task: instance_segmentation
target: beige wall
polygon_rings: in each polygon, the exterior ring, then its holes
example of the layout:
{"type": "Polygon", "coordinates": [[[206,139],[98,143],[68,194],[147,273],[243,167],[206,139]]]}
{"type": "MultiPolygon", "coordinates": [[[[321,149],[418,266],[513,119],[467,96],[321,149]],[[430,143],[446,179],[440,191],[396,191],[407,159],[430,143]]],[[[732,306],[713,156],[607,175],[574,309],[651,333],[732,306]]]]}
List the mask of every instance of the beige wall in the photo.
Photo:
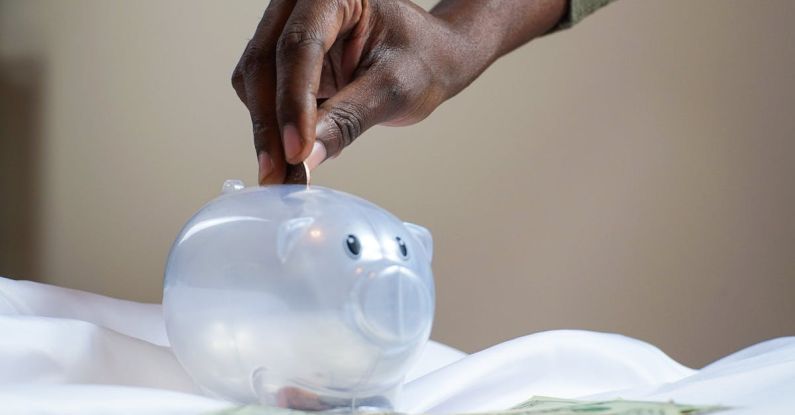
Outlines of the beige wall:
{"type": "MultiPolygon", "coordinates": [[[[624,0],[597,13],[575,29],[537,41],[497,63],[476,83],[416,127],[372,129],[341,157],[315,172],[315,183],[353,192],[433,231],[439,307],[433,337],[471,352],[515,336],[555,328],[579,328],[617,332],[650,341],[685,364],[701,365],[744,346],[772,337],[795,334],[795,40],[795,1],[624,0]]],[[[7,60],[30,58],[43,62],[45,75],[40,180],[33,184],[39,195],[39,276],[46,282],[137,300],[159,301],[163,264],[171,241],[187,218],[218,191],[224,178],[237,177],[253,183],[256,171],[247,114],[229,85],[228,77],[266,2],[253,0],[233,2],[7,1],[0,3],[0,56],[7,60]]]]}

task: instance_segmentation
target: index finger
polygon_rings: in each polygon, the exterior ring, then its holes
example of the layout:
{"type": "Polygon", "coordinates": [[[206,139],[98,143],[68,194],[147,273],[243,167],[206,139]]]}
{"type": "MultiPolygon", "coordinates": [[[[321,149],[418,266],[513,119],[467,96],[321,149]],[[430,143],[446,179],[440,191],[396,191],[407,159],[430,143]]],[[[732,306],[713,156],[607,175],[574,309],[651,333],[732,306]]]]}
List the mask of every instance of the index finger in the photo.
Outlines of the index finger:
{"type": "Polygon", "coordinates": [[[317,102],[317,95],[323,64],[324,56],[335,42],[339,34],[348,30],[358,21],[362,13],[361,0],[318,1],[314,0],[298,0],[285,26],[278,43],[276,59],[277,76],[276,85],[276,108],[286,160],[296,165],[306,159],[314,145],[317,102]]]}
{"type": "Polygon", "coordinates": [[[275,111],[276,93],[276,77],[275,58],[277,41],[294,5],[294,0],[274,0],[268,6],[235,71],[236,82],[244,84],[238,93],[250,112],[253,130],[254,143],[259,165],[259,184],[280,184],[284,179],[286,165],[278,128],[278,122],[275,111]]]}

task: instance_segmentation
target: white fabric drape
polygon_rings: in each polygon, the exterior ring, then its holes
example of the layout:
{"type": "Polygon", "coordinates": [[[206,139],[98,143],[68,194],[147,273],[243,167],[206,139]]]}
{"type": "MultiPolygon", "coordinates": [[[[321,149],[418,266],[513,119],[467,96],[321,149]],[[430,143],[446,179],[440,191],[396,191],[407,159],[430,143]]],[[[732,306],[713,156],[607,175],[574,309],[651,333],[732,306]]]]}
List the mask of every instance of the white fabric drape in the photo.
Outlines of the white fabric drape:
{"type": "MultiPolygon", "coordinates": [[[[470,355],[431,341],[418,364],[408,375],[398,410],[413,413],[448,413],[506,409],[534,395],[611,399],[616,397],[655,400],[674,400],[694,404],[720,404],[735,407],[730,413],[795,413],[795,336],[760,343],[718,361],[696,372],[679,364],[652,345],[620,335],[569,330],[538,333],[518,338],[470,355]]],[[[0,414],[197,414],[228,407],[233,404],[202,395],[170,351],[159,305],[135,303],[47,285],[0,278],[0,414]]]]}

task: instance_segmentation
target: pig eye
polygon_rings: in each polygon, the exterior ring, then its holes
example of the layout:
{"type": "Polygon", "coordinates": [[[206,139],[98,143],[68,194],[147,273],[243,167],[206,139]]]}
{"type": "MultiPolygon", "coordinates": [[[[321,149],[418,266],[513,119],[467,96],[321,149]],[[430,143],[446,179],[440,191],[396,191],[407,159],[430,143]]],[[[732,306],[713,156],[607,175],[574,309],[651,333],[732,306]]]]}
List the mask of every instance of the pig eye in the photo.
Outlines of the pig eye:
{"type": "Polygon", "coordinates": [[[358,258],[361,252],[361,245],[357,237],[351,234],[352,235],[348,235],[345,241],[346,251],[354,258],[358,258]]]}
{"type": "Polygon", "coordinates": [[[396,241],[397,241],[400,253],[403,259],[407,259],[408,257],[408,249],[406,243],[399,237],[395,237],[396,241]]]}

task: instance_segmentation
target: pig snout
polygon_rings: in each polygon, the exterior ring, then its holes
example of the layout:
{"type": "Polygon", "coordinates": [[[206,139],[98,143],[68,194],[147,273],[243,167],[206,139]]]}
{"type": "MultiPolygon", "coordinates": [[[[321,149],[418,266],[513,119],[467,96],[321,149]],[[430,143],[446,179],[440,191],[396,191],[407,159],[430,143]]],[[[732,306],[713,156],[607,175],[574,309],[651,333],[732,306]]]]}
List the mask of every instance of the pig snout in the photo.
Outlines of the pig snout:
{"type": "Polygon", "coordinates": [[[430,331],[433,302],[431,290],[412,269],[399,265],[387,265],[363,274],[355,285],[353,293],[353,316],[359,331],[372,341],[397,348],[410,345],[430,331]]]}

